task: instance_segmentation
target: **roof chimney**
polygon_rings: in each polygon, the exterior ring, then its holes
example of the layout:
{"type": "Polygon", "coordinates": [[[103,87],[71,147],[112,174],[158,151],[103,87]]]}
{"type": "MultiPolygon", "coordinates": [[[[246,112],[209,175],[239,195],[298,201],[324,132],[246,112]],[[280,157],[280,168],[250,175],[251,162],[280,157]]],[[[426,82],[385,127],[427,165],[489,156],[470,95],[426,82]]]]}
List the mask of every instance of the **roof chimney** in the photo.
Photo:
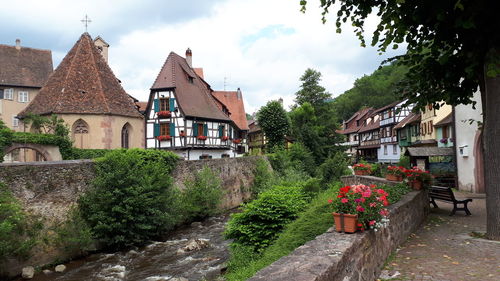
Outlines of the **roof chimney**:
{"type": "Polygon", "coordinates": [[[238,86],[237,93],[237,99],[240,100],[241,100],[242,96],[242,93],[239,87],[238,86]]]}
{"type": "Polygon", "coordinates": [[[186,51],[185,56],[186,54],[186,61],[190,68],[191,67],[192,69],[192,52],[190,48],[189,47],[186,51]]]}
{"type": "Polygon", "coordinates": [[[20,39],[16,39],[15,43],[16,41],[16,46],[15,46],[17,50],[20,50],[21,48],[20,41],[21,43],[20,39]]]}

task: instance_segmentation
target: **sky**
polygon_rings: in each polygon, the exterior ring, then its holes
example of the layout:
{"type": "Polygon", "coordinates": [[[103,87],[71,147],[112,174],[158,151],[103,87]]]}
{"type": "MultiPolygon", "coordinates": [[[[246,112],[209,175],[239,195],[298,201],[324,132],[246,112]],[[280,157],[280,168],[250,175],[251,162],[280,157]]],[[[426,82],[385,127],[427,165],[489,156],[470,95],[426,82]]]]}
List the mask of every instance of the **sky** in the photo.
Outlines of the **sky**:
{"type": "MultiPolygon", "coordinates": [[[[100,36],[109,44],[109,65],[127,92],[138,99],[146,101],[151,87],[167,56],[172,51],[184,57],[186,48],[191,48],[193,55],[193,67],[203,67],[206,80],[214,90],[234,90],[242,88],[246,112],[251,114],[271,100],[283,98],[285,107],[291,106],[301,83],[300,78],[307,68],[312,68],[322,73],[322,84],[334,97],[351,88],[356,79],[373,72],[385,58],[400,54],[402,50],[391,51],[380,56],[375,47],[362,48],[349,25],[345,25],[341,34],[335,32],[335,10],[331,12],[326,24],[322,23],[318,0],[309,1],[306,13],[300,12],[299,0],[192,0],[188,1],[172,0],[100,0],[78,1],[56,0],[0,0],[2,8],[0,12],[0,44],[14,45],[16,38],[21,39],[21,46],[51,50],[55,68],[85,30],[82,20],[87,14],[91,21],[88,26],[88,31],[93,38],[100,36]]],[[[375,28],[378,18],[373,16],[367,20],[366,33],[368,37],[375,28]]]]}

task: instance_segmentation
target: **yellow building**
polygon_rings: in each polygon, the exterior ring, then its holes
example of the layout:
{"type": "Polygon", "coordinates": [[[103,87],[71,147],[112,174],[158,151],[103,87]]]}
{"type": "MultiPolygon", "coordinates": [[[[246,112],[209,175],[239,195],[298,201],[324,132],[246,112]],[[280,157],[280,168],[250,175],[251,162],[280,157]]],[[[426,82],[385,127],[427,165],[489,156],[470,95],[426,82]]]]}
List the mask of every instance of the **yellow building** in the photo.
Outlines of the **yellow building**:
{"type": "Polygon", "coordinates": [[[88,33],[84,33],[68,53],[35,98],[19,115],[21,117],[29,113],[44,115],[56,114],[66,122],[71,130],[71,136],[74,141],[74,146],[80,148],[102,149],[127,148],[144,148],[144,117],[139,112],[133,98],[129,96],[121,86],[119,81],[114,75],[103,56],[107,54],[107,48],[104,54],[102,48],[98,48],[88,33]]]}
{"type": "Polygon", "coordinates": [[[445,104],[443,104],[438,110],[431,105],[426,106],[424,110],[421,111],[420,132],[420,145],[431,146],[437,146],[435,125],[449,115],[452,111],[452,106],[445,104]]]}
{"type": "Polygon", "coordinates": [[[23,131],[23,126],[17,117],[18,113],[26,108],[30,101],[34,99],[53,71],[52,56],[50,50],[44,50],[22,47],[19,39],[16,39],[16,46],[0,45],[0,118],[5,124],[9,128],[16,131],[23,131]]]}

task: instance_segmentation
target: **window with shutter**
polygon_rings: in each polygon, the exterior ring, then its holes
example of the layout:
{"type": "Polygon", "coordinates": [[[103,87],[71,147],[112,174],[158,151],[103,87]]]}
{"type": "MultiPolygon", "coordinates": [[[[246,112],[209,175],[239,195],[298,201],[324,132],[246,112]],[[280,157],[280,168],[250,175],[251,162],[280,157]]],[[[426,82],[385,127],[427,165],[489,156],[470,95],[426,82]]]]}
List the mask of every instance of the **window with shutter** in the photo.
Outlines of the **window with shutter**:
{"type": "Polygon", "coordinates": [[[160,110],[160,104],[159,99],[154,99],[154,112],[159,112],[160,110]]]}
{"type": "Polygon", "coordinates": [[[154,137],[156,137],[160,136],[160,124],[156,123],[154,125],[154,137]]]}
{"type": "Polygon", "coordinates": [[[198,135],[198,123],[193,123],[193,136],[197,137],[198,135]]]}
{"type": "Polygon", "coordinates": [[[4,97],[4,90],[2,89],[0,89],[0,99],[3,99],[4,97]]]}
{"type": "Polygon", "coordinates": [[[208,124],[204,124],[203,129],[203,136],[208,136],[208,124]]]}
{"type": "Polygon", "coordinates": [[[170,134],[168,135],[172,136],[175,136],[175,125],[174,123],[170,123],[170,134]]]}
{"type": "Polygon", "coordinates": [[[218,136],[220,137],[224,137],[224,125],[219,125],[218,132],[218,136]]]}
{"type": "Polygon", "coordinates": [[[169,110],[171,111],[175,111],[175,98],[170,98],[169,103],[169,110]]]}
{"type": "Polygon", "coordinates": [[[170,123],[160,123],[160,135],[163,136],[170,135],[170,123]]]}
{"type": "Polygon", "coordinates": [[[159,106],[160,110],[158,111],[169,111],[169,99],[167,98],[160,98],[159,102],[159,106]]]}

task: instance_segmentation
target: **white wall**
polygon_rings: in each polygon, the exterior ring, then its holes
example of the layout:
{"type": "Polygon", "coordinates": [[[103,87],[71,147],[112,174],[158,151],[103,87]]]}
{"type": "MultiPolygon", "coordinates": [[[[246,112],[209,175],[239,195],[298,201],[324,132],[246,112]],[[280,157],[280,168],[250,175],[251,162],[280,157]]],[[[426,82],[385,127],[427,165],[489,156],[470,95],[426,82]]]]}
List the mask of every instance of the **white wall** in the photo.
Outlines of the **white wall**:
{"type": "Polygon", "coordinates": [[[456,134],[455,138],[457,161],[457,169],[459,189],[477,193],[475,174],[476,166],[475,164],[476,160],[474,153],[475,149],[475,140],[478,133],[478,126],[477,121],[482,121],[482,106],[480,93],[479,91],[474,94],[473,101],[476,101],[475,109],[472,108],[472,105],[459,105],[455,107],[455,122],[456,134]],[[461,146],[467,146],[468,156],[462,156],[459,151],[461,146]],[[471,119],[475,119],[472,124],[468,121],[471,119]]]}
{"type": "Polygon", "coordinates": [[[207,154],[213,157],[211,158],[213,159],[217,159],[222,158],[222,154],[226,154],[230,155],[231,158],[235,157],[235,154],[230,150],[202,150],[196,149],[198,150],[193,150],[189,151],[185,150],[186,151],[172,151],[175,153],[185,160],[199,160],[201,155],[203,154],[207,154]]]}
{"type": "Polygon", "coordinates": [[[399,145],[395,144],[396,145],[396,153],[395,155],[393,150],[394,150],[393,146],[394,144],[381,144],[377,151],[378,158],[378,162],[383,163],[394,163],[392,164],[399,162],[400,158],[400,153],[401,149],[400,149],[399,145]],[[385,154],[384,153],[384,146],[387,146],[387,155],[385,154]]]}

